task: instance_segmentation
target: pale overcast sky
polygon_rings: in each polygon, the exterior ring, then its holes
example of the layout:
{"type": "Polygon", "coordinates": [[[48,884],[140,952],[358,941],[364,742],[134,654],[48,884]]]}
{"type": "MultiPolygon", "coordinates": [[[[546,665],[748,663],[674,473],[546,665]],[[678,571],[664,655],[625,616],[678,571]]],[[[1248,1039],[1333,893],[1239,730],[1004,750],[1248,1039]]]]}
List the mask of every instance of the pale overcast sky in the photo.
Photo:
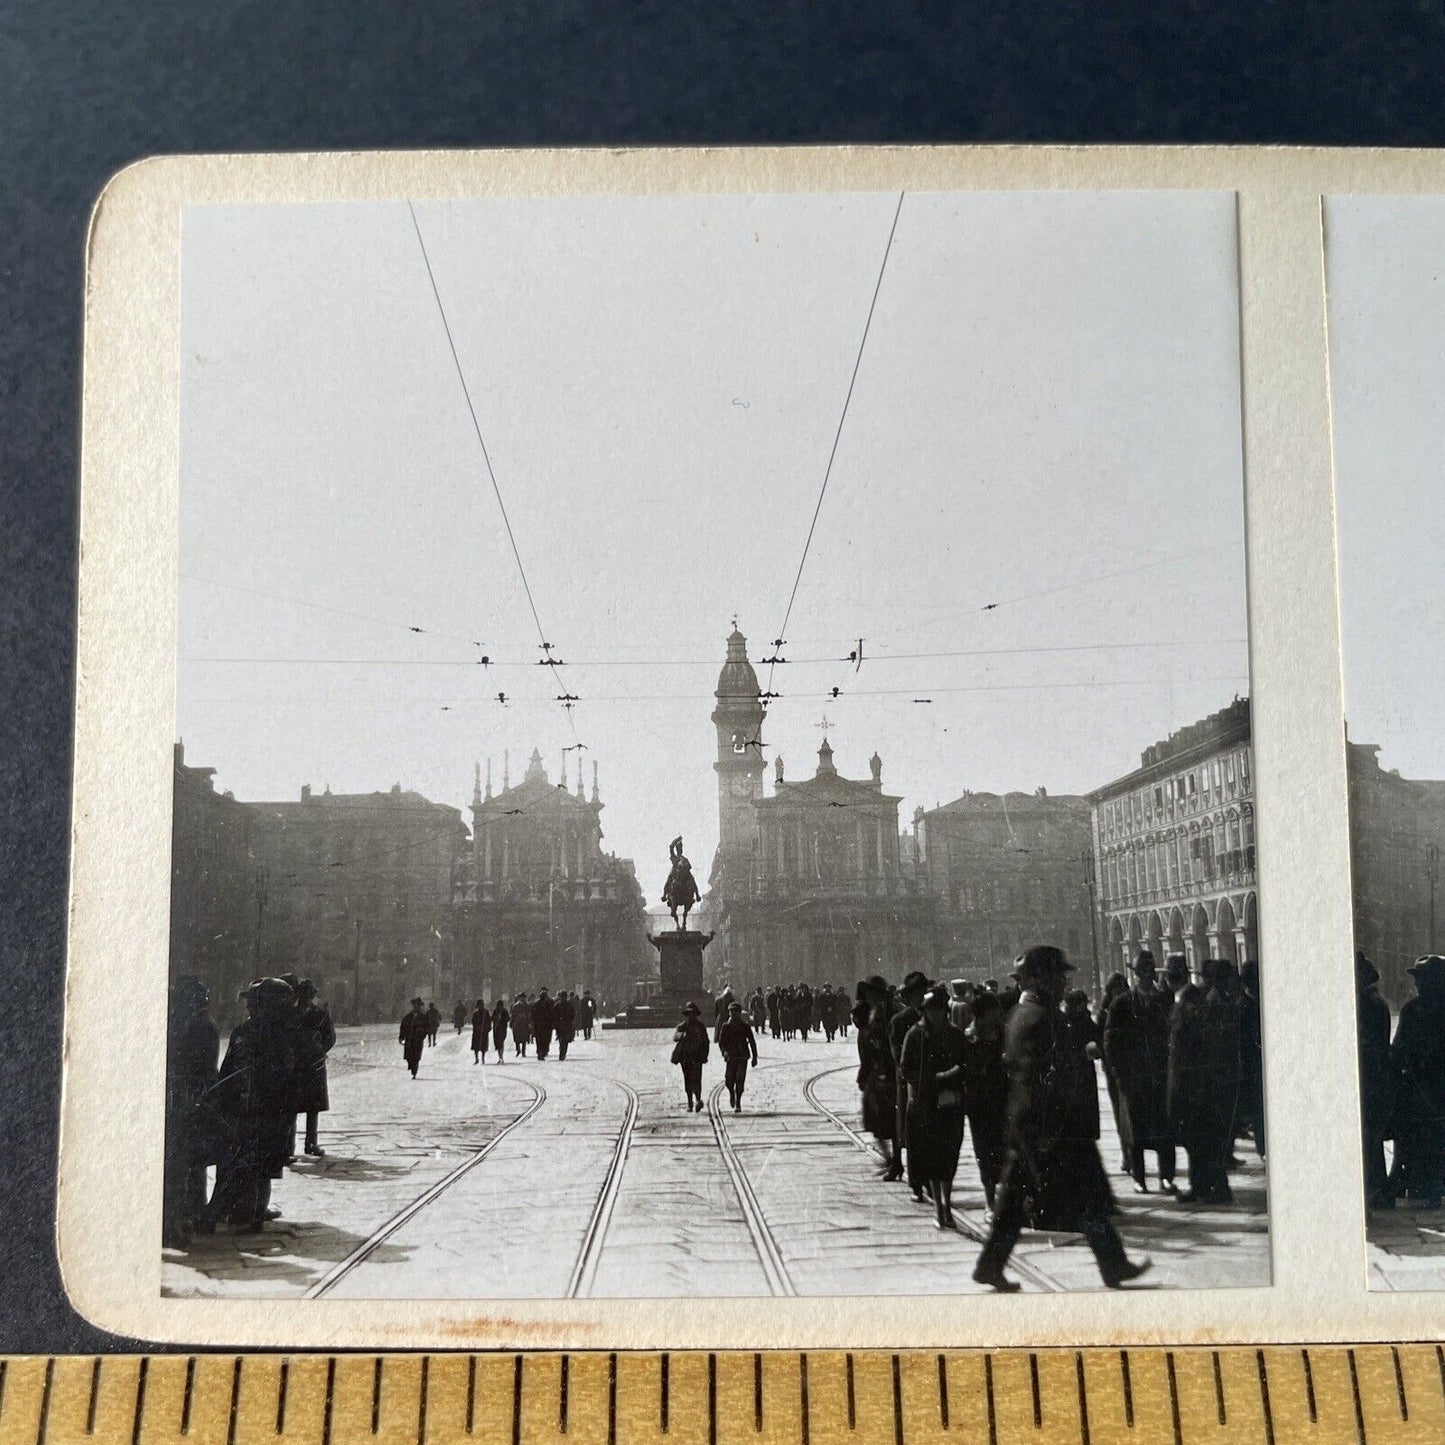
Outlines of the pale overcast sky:
{"type": "Polygon", "coordinates": [[[1413,777],[1445,778],[1445,673],[1440,665],[1445,626],[1441,559],[1445,552],[1445,507],[1442,503],[1445,441],[1445,199],[1405,197],[1328,198],[1326,216],[1331,376],[1346,706],[1352,740],[1379,744],[1381,764],[1413,777]]]}
{"type": "MultiPolygon", "coordinates": [[[[843,404],[897,200],[896,194],[427,202],[416,211],[543,629],[567,668],[547,671],[405,203],[189,210],[184,218],[180,700],[177,727],[190,759],[243,799],[294,798],[304,782],[345,792],[404,786],[464,807],[475,761],[511,753],[514,782],[535,745],[555,779],[564,747],[580,740],[601,769],[606,846],[637,860],[651,902],[665,877],[667,840],[680,832],[704,877],[717,839],[711,698],[734,613],[757,660],[778,634],[843,404]],[[574,732],[554,695],[577,693],[574,732]]],[[[875,747],[904,817],[968,789],[1086,791],[1137,765],[1141,748],[1247,691],[1234,198],[1228,194],[908,194],[791,622],[765,741],[794,778],[813,772],[825,711],[841,772],[862,777],[875,747]],[[862,635],[866,660],[858,674],[840,661],[862,635]]]]}

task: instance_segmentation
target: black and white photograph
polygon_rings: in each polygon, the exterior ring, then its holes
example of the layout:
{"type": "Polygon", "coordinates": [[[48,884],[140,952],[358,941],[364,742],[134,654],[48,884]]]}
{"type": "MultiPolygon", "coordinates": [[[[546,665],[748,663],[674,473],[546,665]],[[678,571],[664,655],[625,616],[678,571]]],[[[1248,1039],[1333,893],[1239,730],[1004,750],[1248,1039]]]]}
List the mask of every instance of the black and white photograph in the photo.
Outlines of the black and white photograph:
{"type": "Polygon", "coordinates": [[[1445,247],[1445,200],[1420,196],[1327,197],[1325,220],[1352,875],[1361,1119],[1371,1289],[1445,1290],[1445,882],[1440,869],[1445,837],[1445,688],[1438,662],[1445,615],[1437,566],[1445,530],[1439,471],[1445,432],[1438,396],[1445,379],[1445,297],[1439,266],[1445,247]]]}
{"type": "MultiPolygon", "coordinates": [[[[173,1298],[463,1301],[907,1296],[1265,1287],[1271,1278],[1250,677],[1237,207],[1233,192],[1153,190],[574,195],[188,206],[181,224],[178,604],[166,1066],[161,1292],[173,1298]]],[[[1432,476],[1445,313],[1428,261],[1445,241],[1445,205],[1403,230],[1411,261],[1335,278],[1374,249],[1375,212],[1354,209],[1331,268],[1359,950],[1379,973],[1393,1114],[1379,1161],[1380,1276],[1401,1288],[1445,1283],[1440,1028],[1417,1061],[1401,1036],[1445,995],[1434,908],[1445,781],[1434,737],[1432,476]],[[1371,375],[1385,353],[1412,380],[1382,413],[1371,375]]]]}

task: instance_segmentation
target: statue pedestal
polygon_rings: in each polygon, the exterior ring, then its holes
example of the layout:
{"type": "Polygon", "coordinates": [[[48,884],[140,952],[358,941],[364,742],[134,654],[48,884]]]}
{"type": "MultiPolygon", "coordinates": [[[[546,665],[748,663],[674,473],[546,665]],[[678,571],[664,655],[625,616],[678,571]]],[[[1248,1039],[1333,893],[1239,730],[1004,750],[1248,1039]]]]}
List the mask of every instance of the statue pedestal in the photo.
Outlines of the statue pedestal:
{"type": "Polygon", "coordinates": [[[705,1026],[711,1026],[711,994],[703,986],[703,951],[715,935],[690,930],[667,930],[655,936],[648,934],[648,940],[659,952],[661,990],[643,1005],[634,1004],[614,1021],[617,1027],[652,1027],[674,1029],[681,1020],[684,1005],[690,1001],[698,1005],[705,1026]]]}

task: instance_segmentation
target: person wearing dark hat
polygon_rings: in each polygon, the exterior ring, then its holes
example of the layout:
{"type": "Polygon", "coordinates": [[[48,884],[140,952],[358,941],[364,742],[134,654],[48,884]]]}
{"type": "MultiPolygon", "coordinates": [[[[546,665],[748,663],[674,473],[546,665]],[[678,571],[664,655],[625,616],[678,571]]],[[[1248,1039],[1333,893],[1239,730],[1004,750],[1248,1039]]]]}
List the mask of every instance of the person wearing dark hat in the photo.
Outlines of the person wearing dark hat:
{"type": "Polygon", "coordinates": [[[549,1054],[555,1025],[555,1002],[550,996],[547,988],[543,987],[532,1005],[531,1014],[532,1033],[536,1048],[536,1058],[543,1062],[549,1054]]]}
{"type": "Polygon", "coordinates": [[[1069,1070],[1060,1005],[1072,967],[1061,950],[1046,944],[1029,948],[1016,970],[1022,996],[1006,1022],[1004,1053],[1010,1081],[1004,1166],[989,1234],[973,1273],[974,1280],[1003,1292],[1020,1287],[1005,1274],[1005,1266],[1024,1225],[1030,1200],[1055,1226],[1081,1230],[1093,1253],[1105,1285],[1114,1289],[1145,1272],[1149,1261],[1130,1262],[1109,1217],[1115,1206],[1095,1140],[1083,1137],[1078,1099],[1079,1080],[1069,1070]]]}
{"type": "Polygon", "coordinates": [[[577,1006],[578,1014],[578,1020],[584,1040],[590,1041],[595,1023],[597,1008],[590,989],[584,989],[582,996],[577,1006]]]}
{"type": "Polygon", "coordinates": [[[471,1016],[472,1033],[471,1038],[471,1047],[474,1057],[474,1065],[483,1062],[488,1049],[492,1026],[491,1016],[483,998],[478,998],[471,1016]]]}
{"type": "Polygon", "coordinates": [[[1131,1157],[1129,1170],[1137,1193],[1147,1193],[1144,1152],[1155,1151],[1158,1158],[1161,1191],[1175,1191],[1175,1142],[1167,1118],[1167,1092],[1169,1053],[1169,1024],[1173,994],[1156,986],[1157,971],[1153,953],[1146,949],[1139,953],[1132,967],[1133,976],[1129,990],[1114,1001],[1105,1020],[1103,1054],[1116,1079],[1121,1107],[1127,1114],[1131,1157]]]}
{"type": "Polygon", "coordinates": [[[336,1043],[336,1033],[327,1005],[316,1001],[317,987],[311,979],[302,979],[296,987],[296,1025],[300,1035],[301,1078],[296,1111],[305,1115],[304,1152],[312,1157],[323,1157],[325,1152],[319,1144],[319,1113],[329,1110],[327,1056],[336,1043]]]}
{"type": "Polygon", "coordinates": [[[1408,1198],[1418,1209],[1433,1210],[1440,1208],[1445,1172],[1445,957],[1433,955],[1420,958],[1408,969],[1418,993],[1401,1006],[1390,1057],[1397,1087],[1395,1122],[1396,1150],[1392,1187],[1397,1198],[1408,1198]]]}
{"type": "Polygon", "coordinates": [[[427,1005],[425,1016],[427,1025],[427,1042],[429,1046],[435,1046],[442,1016],[434,1001],[427,1005]]]}
{"type": "Polygon", "coordinates": [[[1385,1159],[1385,1141],[1392,1137],[1395,1084],[1390,1054],[1392,1021],[1389,1005],[1379,992],[1380,973],[1363,952],[1356,952],[1355,964],[1357,993],[1357,1026],[1364,1174],[1367,1208],[1378,1210],[1394,1208],[1395,1200],[1391,1193],[1385,1159]]]}
{"type": "Polygon", "coordinates": [[[874,1135],[885,1163],[882,1179],[890,1181],[902,1178],[901,1143],[897,1135],[896,1066],[888,1038],[888,1027],[894,1008],[889,986],[881,976],[875,974],[857,984],[855,1014],[859,1068],[857,1076],[863,1124],[874,1135]]]}
{"type": "Polygon", "coordinates": [[[898,1068],[907,1086],[906,1147],[911,1177],[916,1174],[934,1201],[937,1229],[956,1229],[951,1207],[952,1190],[965,1128],[965,1074],[967,1045],[963,1033],[951,1023],[949,1015],[950,992],[943,985],[927,989],[921,1001],[921,1018],[905,1034],[898,1068]]]}
{"type": "Polygon", "coordinates": [[[900,1066],[904,1040],[911,1028],[922,1020],[921,1002],[930,985],[929,979],[921,971],[913,970],[905,976],[898,995],[900,1005],[888,1022],[888,1041],[894,1062],[896,1108],[895,1139],[902,1144],[907,1161],[907,1181],[916,1201],[922,1202],[924,1198],[925,1180],[907,1153],[906,1117],[909,1100],[908,1081],[900,1066]]]}
{"type": "Polygon", "coordinates": [[[184,1249],[205,1209],[209,1134],[206,1124],[209,1114],[201,1102],[216,1081],[220,1034],[208,1014],[209,992],[195,975],[179,977],[171,990],[166,1065],[165,1139],[163,1197],[163,1246],[184,1249]]]}
{"type": "Polygon", "coordinates": [[[289,1158],[300,1076],[295,991],[281,978],[267,978],[255,983],[245,992],[250,1016],[233,1030],[215,1085],[208,1093],[225,1128],[224,1144],[218,1153],[216,1183],[205,1212],[203,1227],[213,1232],[216,1222],[228,1221],[243,1231],[257,1231],[280,1211],[270,1208],[272,1181],[280,1177],[289,1158]]]}
{"type": "Polygon", "coordinates": [[[695,1002],[688,1000],[683,1009],[684,1016],[674,1033],[671,1060],[682,1068],[688,1111],[702,1111],[702,1069],[709,1056],[711,1046],[707,1030],[700,1020],[701,1010],[695,1002]]]}
{"type": "Polygon", "coordinates": [[[1132,1147],[1130,1139],[1128,1114],[1121,1102],[1118,1080],[1103,1048],[1103,1037],[1109,1011],[1115,1001],[1129,991],[1128,978],[1121,972],[1114,972],[1105,982],[1101,998],[1095,1012],[1095,1016],[1103,1061],[1106,1087],[1121,1149],[1121,1172],[1128,1174],[1132,1167],[1132,1147]]]}
{"type": "Polygon", "coordinates": [[[423,998],[413,997],[410,1010],[401,1020],[397,1041],[403,1046],[404,1059],[414,1080],[418,1077],[419,1064],[427,1043],[429,1027],[423,998]]]}
{"type": "Polygon", "coordinates": [[[725,1081],[731,1105],[735,1112],[740,1112],[749,1063],[756,1065],[758,1056],[755,1036],[739,1002],[734,1001],[729,1004],[728,1016],[719,1027],[717,1040],[725,1065],[725,1081]]]}
{"type": "Polygon", "coordinates": [[[558,1062],[566,1061],[568,1049],[575,1036],[576,1030],[576,1007],[568,990],[560,991],[554,1004],[553,1019],[558,1048],[558,1062]]]}
{"type": "Polygon", "coordinates": [[[765,998],[768,1028],[773,1039],[778,1040],[781,1036],[781,1009],[782,1003],[780,990],[775,986],[769,990],[765,998]]]}
{"type": "Polygon", "coordinates": [[[459,1000],[454,1007],[453,1016],[454,1031],[458,1036],[462,1033],[469,1017],[469,1011],[464,1002],[459,1000]]]}

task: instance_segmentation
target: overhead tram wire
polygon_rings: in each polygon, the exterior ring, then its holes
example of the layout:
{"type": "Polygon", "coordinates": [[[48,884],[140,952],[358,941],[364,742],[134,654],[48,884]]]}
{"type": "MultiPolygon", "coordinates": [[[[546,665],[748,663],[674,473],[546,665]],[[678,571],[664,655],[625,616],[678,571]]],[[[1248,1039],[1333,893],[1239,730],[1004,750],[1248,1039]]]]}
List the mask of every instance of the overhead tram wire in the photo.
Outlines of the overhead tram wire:
{"type": "MultiPolygon", "coordinates": [[[[407,205],[430,284],[474,431],[517,567],[529,608],[537,630],[542,657],[538,663],[554,670],[565,664],[552,656],[553,645],[546,635],[482,431],[471,393],[450,326],[413,201],[408,197],[407,205]]],[[[559,697],[575,740],[576,731],[571,705],[580,699],[565,690],[559,697]]]]}
{"type": "Polygon", "coordinates": [[[900,191],[863,329],[818,496],[785,610],[783,621],[773,642],[772,655],[768,661],[768,679],[761,700],[764,716],[773,697],[774,671],[786,640],[788,627],[806,562],[828,487],[881,289],[906,192],[900,191]]]}

